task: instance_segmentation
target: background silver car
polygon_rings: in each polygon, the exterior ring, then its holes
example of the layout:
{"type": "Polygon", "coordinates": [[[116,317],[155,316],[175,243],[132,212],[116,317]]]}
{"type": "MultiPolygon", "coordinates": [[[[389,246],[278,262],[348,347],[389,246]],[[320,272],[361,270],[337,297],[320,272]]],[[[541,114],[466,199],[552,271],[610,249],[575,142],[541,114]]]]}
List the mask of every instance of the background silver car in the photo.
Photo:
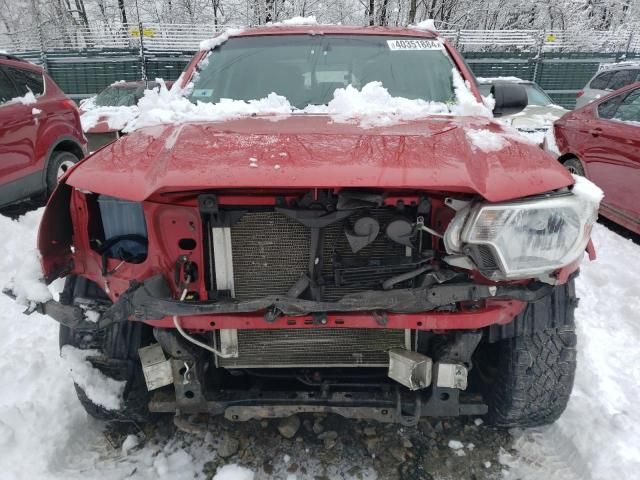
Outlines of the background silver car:
{"type": "Polygon", "coordinates": [[[553,103],[553,101],[539,85],[532,81],[523,80],[516,77],[500,77],[488,78],[478,77],[477,80],[480,91],[483,96],[489,96],[492,85],[499,83],[515,83],[523,86],[527,92],[528,106],[523,110],[515,114],[500,117],[496,120],[515,128],[522,134],[538,145],[543,146],[545,138],[551,131],[554,122],[565,114],[568,110],[553,103]]]}
{"type": "Polygon", "coordinates": [[[629,61],[602,65],[596,75],[590,80],[582,91],[578,92],[575,109],[581,107],[613,91],[617,90],[640,80],[640,61],[629,61]]]}

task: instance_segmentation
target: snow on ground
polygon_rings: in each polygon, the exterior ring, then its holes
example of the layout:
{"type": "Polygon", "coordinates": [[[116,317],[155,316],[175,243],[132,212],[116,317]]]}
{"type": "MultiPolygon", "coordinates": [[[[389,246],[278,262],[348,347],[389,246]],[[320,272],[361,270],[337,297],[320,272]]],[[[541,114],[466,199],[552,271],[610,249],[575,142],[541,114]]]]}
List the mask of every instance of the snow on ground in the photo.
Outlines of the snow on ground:
{"type": "MultiPolygon", "coordinates": [[[[640,324],[637,320],[640,309],[640,247],[597,224],[593,234],[599,260],[584,263],[577,287],[581,301],[577,316],[579,343],[578,369],[574,391],[568,409],[557,423],[548,427],[514,432],[513,443],[505,442],[500,458],[484,458],[486,469],[501,461],[505,480],[603,480],[635,478],[640,468],[640,412],[636,405],[640,394],[640,324]]],[[[103,434],[105,425],[88,417],[79,404],[72,385],[72,374],[58,354],[57,323],[36,313],[27,316],[22,313],[25,307],[1,295],[0,302],[0,446],[0,478],[8,480],[141,479],[183,479],[208,478],[202,473],[209,461],[216,458],[215,449],[221,439],[210,433],[203,439],[153,434],[145,440],[129,435],[118,448],[111,447],[103,434]]],[[[16,222],[0,216],[0,285],[5,286],[27,259],[34,258],[35,236],[41,211],[29,213],[16,222]]],[[[269,477],[234,464],[239,460],[224,462],[212,473],[214,480],[256,480],[269,477]]],[[[302,456],[295,460],[313,472],[314,458],[302,456]]],[[[281,463],[272,478],[287,478],[286,461],[281,463]]],[[[371,459],[365,452],[361,459],[348,459],[354,465],[370,465],[371,459]]],[[[466,443],[464,460],[479,448],[466,443]]],[[[363,478],[374,479],[377,475],[367,469],[363,478]]],[[[330,474],[327,478],[353,478],[348,475],[330,474]]],[[[459,446],[457,435],[451,435],[453,448],[459,446]]],[[[277,446],[261,445],[262,452],[277,446]]],[[[483,476],[482,472],[476,472],[477,478],[496,478],[483,476]]]]}
{"type": "Polygon", "coordinates": [[[503,455],[503,462],[512,468],[506,479],[546,480],[551,479],[620,479],[637,478],[640,467],[640,411],[636,402],[640,395],[640,291],[640,247],[597,224],[593,235],[598,257],[597,261],[584,264],[577,285],[577,292],[581,302],[576,313],[578,336],[578,367],[572,398],[563,416],[552,426],[518,433],[514,446],[518,452],[517,456],[503,455]]]}

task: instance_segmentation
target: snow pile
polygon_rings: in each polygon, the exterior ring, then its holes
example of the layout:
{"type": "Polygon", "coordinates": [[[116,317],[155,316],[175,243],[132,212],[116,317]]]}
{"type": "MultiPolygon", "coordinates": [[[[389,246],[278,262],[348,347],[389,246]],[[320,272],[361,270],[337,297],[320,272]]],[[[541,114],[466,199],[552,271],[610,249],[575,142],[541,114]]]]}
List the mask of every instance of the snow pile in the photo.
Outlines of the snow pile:
{"type": "Polygon", "coordinates": [[[213,480],[254,480],[254,473],[250,470],[240,466],[233,464],[229,465],[226,465],[219,469],[216,474],[213,478],[213,480]]]}
{"type": "Polygon", "coordinates": [[[122,130],[138,116],[138,106],[111,106],[95,107],[85,110],[81,117],[82,130],[86,132],[93,128],[101,122],[106,122],[110,130],[122,130]]]}
{"type": "Polygon", "coordinates": [[[31,114],[32,113],[33,117],[34,116],[38,115],[42,113],[42,110],[41,110],[37,108],[32,108],[31,114]]]}
{"type": "Polygon", "coordinates": [[[121,449],[124,455],[126,455],[131,451],[138,447],[139,443],[139,438],[135,435],[131,434],[126,437],[126,438],[121,447],[121,449]]]}
{"type": "Polygon", "coordinates": [[[175,83],[171,90],[167,89],[164,83],[160,81],[160,87],[152,90],[147,90],[138,104],[139,111],[138,116],[129,122],[124,131],[129,132],[144,127],[165,124],[177,124],[186,122],[209,121],[221,121],[246,116],[265,114],[274,114],[285,115],[290,114],[293,108],[285,98],[274,93],[269,94],[265,99],[246,101],[223,99],[217,103],[198,102],[194,104],[182,95],[183,91],[179,87],[179,82],[175,83]]]}
{"type": "Polygon", "coordinates": [[[507,138],[505,135],[493,132],[487,129],[466,129],[465,134],[470,142],[472,150],[480,150],[486,153],[500,150],[508,145],[507,138]]]}
{"type": "Polygon", "coordinates": [[[550,128],[544,135],[542,147],[544,150],[557,157],[561,155],[556,141],[554,130],[553,128],[550,128]]]}
{"type": "Polygon", "coordinates": [[[480,116],[489,118],[493,118],[493,113],[485,104],[478,101],[471,91],[469,83],[463,79],[458,70],[454,68],[452,71],[453,84],[457,102],[451,107],[451,113],[455,115],[466,116],[480,116]]]}
{"type": "Polygon", "coordinates": [[[213,38],[201,41],[199,47],[201,51],[208,51],[212,50],[216,47],[226,42],[230,37],[235,36],[241,34],[244,30],[244,28],[229,28],[213,38]]]}
{"type": "Polygon", "coordinates": [[[575,182],[572,188],[574,195],[581,197],[586,202],[590,202],[597,205],[600,203],[604,196],[604,192],[594,183],[588,179],[582,176],[572,174],[575,182]]]}
{"type": "Polygon", "coordinates": [[[24,105],[28,105],[33,104],[37,102],[37,100],[35,96],[32,91],[29,90],[25,95],[17,97],[12,98],[8,103],[14,104],[16,103],[20,103],[24,105]]]}
{"type": "Polygon", "coordinates": [[[113,380],[92,366],[87,359],[88,356],[99,356],[100,352],[93,350],[81,350],[66,344],[61,351],[61,355],[70,371],[74,382],[85,392],[87,396],[94,404],[99,405],[109,410],[116,410],[121,407],[122,397],[126,382],[113,380]]]}
{"type": "Polygon", "coordinates": [[[496,81],[509,82],[524,82],[524,80],[518,77],[512,76],[499,76],[497,77],[476,77],[476,80],[480,83],[492,83],[496,81]]]}
{"type": "MultiPolygon", "coordinates": [[[[318,23],[315,15],[305,17],[299,16],[293,17],[289,19],[284,20],[279,24],[284,25],[317,25],[318,23]]],[[[276,23],[272,25],[277,25],[276,23]]]]}
{"type": "Polygon", "coordinates": [[[414,25],[409,25],[409,29],[410,28],[418,30],[425,30],[435,32],[437,32],[437,28],[435,27],[435,23],[433,19],[426,19],[414,25]]]}
{"type": "Polygon", "coordinates": [[[81,100],[79,106],[79,111],[84,112],[92,110],[95,108],[97,108],[96,101],[97,96],[92,96],[92,97],[81,100]]]}
{"type": "Polygon", "coordinates": [[[335,122],[357,122],[365,128],[372,127],[385,126],[438,114],[471,115],[491,117],[491,111],[475,98],[455,68],[452,72],[455,92],[457,101],[452,106],[441,102],[430,102],[419,99],[413,100],[401,97],[393,97],[380,82],[371,82],[365,85],[359,90],[351,85],[334,90],[334,98],[326,105],[310,105],[302,110],[295,109],[285,97],[272,93],[265,98],[247,101],[224,99],[217,103],[200,102],[193,103],[184,96],[193,87],[180,88],[181,80],[176,81],[171,89],[167,89],[163,81],[158,79],[159,87],[152,90],[147,90],[138,104],[138,115],[128,120],[122,131],[130,132],[140,128],[164,124],[178,124],[188,122],[222,121],[241,117],[259,115],[279,115],[284,116],[295,113],[329,114],[335,122]]]}
{"type": "Polygon", "coordinates": [[[390,95],[387,89],[383,87],[381,82],[376,81],[364,85],[360,91],[349,84],[346,88],[340,88],[335,90],[333,99],[325,106],[307,106],[304,111],[308,113],[321,113],[330,115],[335,122],[345,122],[358,121],[360,125],[366,128],[392,125],[402,121],[417,119],[436,114],[449,114],[449,109],[446,104],[439,102],[429,102],[422,100],[412,100],[400,97],[394,97],[390,95]]]}
{"type": "Polygon", "coordinates": [[[13,291],[19,303],[26,305],[31,301],[36,302],[45,302],[51,298],[51,294],[47,286],[43,283],[39,255],[33,233],[37,228],[40,220],[40,213],[30,212],[21,218],[20,222],[13,221],[6,217],[0,215],[0,231],[6,232],[0,246],[0,272],[11,272],[10,275],[0,280],[0,290],[6,287],[13,291]],[[11,235],[6,234],[11,231],[11,235]]]}

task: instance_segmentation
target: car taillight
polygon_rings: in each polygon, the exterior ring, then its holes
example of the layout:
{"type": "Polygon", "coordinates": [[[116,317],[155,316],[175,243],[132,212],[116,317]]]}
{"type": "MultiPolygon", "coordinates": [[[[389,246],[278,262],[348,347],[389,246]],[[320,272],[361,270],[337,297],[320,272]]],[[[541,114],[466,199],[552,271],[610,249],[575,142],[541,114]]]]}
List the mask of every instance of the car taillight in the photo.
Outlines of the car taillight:
{"type": "Polygon", "coordinates": [[[61,105],[62,107],[72,109],[77,111],[79,109],[78,108],[74,101],[70,99],[65,99],[61,101],[61,105]]]}
{"type": "Polygon", "coordinates": [[[581,97],[584,93],[584,91],[580,90],[582,91],[578,91],[576,95],[576,99],[577,98],[581,97]]]}

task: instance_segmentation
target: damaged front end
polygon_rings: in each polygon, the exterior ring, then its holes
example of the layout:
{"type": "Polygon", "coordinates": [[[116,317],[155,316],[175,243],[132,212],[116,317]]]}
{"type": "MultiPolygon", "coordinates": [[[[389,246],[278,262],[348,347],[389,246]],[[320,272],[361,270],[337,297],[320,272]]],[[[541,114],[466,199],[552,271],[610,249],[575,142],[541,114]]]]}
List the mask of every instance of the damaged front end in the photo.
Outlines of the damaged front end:
{"type": "Polygon", "coordinates": [[[64,185],[57,190],[45,214],[39,242],[47,281],[67,275],[67,285],[59,301],[37,307],[64,325],[89,337],[123,322],[139,322],[152,333],[152,340],[138,351],[148,390],[152,391],[150,411],[221,414],[232,420],[286,416],[300,412],[332,412],[348,417],[414,424],[421,415],[482,415],[487,409],[473,383],[473,355],[480,343],[499,340],[508,325],[526,321],[522,313],[528,303],[549,302],[556,285],[566,283],[577,267],[598,209],[567,189],[517,202],[490,205],[470,195],[454,196],[433,192],[342,189],[187,192],[157,194],[141,203],[78,190],[64,185]]]}

